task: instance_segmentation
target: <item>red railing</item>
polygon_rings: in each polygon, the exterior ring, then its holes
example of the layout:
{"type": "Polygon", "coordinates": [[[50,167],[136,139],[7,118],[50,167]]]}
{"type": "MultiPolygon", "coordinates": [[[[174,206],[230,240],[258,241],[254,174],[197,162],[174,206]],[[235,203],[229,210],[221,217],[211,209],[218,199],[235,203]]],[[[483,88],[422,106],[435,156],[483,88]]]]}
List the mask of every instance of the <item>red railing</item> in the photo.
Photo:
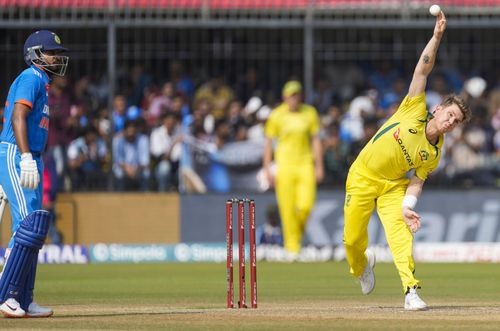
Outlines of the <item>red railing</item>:
{"type": "MultiPolygon", "coordinates": [[[[322,7],[357,6],[366,6],[368,5],[372,7],[381,5],[392,6],[401,6],[402,0],[0,0],[0,7],[35,7],[68,8],[74,7],[81,8],[108,8],[113,2],[115,7],[120,8],[124,8],[128,7],[133,8],[178,8],[195,9],[205,6],[216,9],[258,9],[273,8],[277,9],[281,8],[285,9],[290,8],[304,8],[309,6],[322,7]]],[[[442,7],[451,6],[500,6],[500,0],[440,0],[439,3],[442,7]]],[[[411,0],[409,5],[429,5],[436,1],[416,0],[411,0]]]]}

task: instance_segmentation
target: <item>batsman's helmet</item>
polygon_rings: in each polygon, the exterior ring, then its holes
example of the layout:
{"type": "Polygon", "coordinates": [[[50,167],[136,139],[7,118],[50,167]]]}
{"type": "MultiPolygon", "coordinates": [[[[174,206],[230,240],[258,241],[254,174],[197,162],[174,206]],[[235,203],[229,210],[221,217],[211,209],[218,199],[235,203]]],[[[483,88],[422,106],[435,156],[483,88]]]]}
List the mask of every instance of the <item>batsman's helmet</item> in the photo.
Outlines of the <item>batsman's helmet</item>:
{"type": "Polygon", "coordinates": [[[26,40],[24,46],[24,59],[27,65],[35,64],[47,71],[64,77],[68,63],[68,56],[54,55],[53,56],[55,60],[54,63],[47,63],[42,56],[43,52],[50,51],[66,52],[68,49],[62,46],[59,36],[53,32],[46,30],[40,30],[32,33],[26,40]]]}

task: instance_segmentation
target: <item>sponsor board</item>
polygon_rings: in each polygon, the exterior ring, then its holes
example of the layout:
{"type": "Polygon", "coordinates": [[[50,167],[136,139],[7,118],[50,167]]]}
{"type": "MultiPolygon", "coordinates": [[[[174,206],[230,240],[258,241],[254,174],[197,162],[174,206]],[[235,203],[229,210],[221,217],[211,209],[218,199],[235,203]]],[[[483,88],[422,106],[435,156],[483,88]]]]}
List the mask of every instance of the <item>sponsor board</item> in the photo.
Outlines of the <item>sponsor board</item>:
{"type": "Polygon", "coordinates": [[[167,261],[168,257],[167,249],[167,245],[135,245],[113,244],[106,244],[100,243],[95,245],[90,246],[90,261],[94,263],[128,263],[162,262],[167,261]]]}
{"type": "MultiPolygon", "coordinates": [[[[221,262],[226,261],[226,243],[181,243],[170,245],[135,245],[113,244],[97,244],[90,247],[90,261],[93,263],[148,263],[171,262],[221,262]]],[[[234,259],[238,258],[237,244],[233,253],[234,259]]],[[[245,253],[248,258],[249,252],[248,244],[245,248],[245,253]]]]}
{"type": "MultiPolygon", "coordinates": [[[[88,250],[86,246],[78,245],[56,245],[51,244],[47,245],[44,245],[39,252],[38,259],[38,263],[43,264],[85,264],[89,263],[88,250]]],[[[5,261],[4,259],[5,253],[6,248],[0,246],[0,265],[3,265],[5,261]]]]}
{"type": "MultiPolygon", "coordinates": [[[[329,261],[333,259],[335,250],[329,246],[319,247],[311,246],[303,247],[300,253],[294,260],[300,262],[322,262],[329,261]]],[[[258,245],[256,251],[257,261],[282,262],[290,262],[290,257],[288,252],[282,247],[275,245],[258,245]]]]}
{"type": "MultiPolygon", "coordinates": [[[[181,243],[170,245],[134,245],[112,244],[99,244],[89,247],[89,257],[91,263],[156,263],[173,262],[177,263],[210,262],[221,263],[226,261],[226,243],[181,243]]],[[[500,243],[414,243],[414,258],[416,262],[448,262],[452,263],[489,262],[500,263],[500,243]]],[[[345,250],[342,245],[334,247],[328,246],[318,247],[310,245],[303,247],[297,259],[298,262],[311,262],[342,261],[346,259],[345,250]]],[[[288,262],[288,256],[283,247],[270,245],[258,245],[256,252],[258,261],[281,262],[288,262]]],[[[387,245],[379,244],[369,246],[374,252],[379,262],[393,262],[393,258],[390,250],[387,245]]],[[[238,260],[238,249],[237,244],[233,248],[233,260],[238,260]]],[[[245,259],[249,261],[249,246],[245,245],[245,259]]]]}
{"type": "MultiPolygon", "coordinates": [[[[164,263],[173,262],[177,263],[210,262],[221,263],[226,261],[226,243],[181,243],[169,245],[150,245],[98,244],[87,247],[80,245],[46,245],[40,250],[38,260],[42,264],[75,264],[98,263],[164,263]]],[[[469,243],[414,243],[414,261],[419,262],[472,263],[480,262],[500,263],[500,243],[469,243]]],[[[303,262],[342,261],[346,259],[344,246],[333,247],[329,246],[318,247],[310,245],[303,248],[297,260],[303,262]]],[[[287,262],[287,254],[283,247],[268,245],[258,245],[256,252],[258,261],[281,262],[287,262]]],[[[387,245],[379,244],[369,246],[375,254],[378,262],[392,262],[393,258],[390,250],[387,245]]],[[[0,247],[0,265],[4,264],[5,248],[0,247]]],[[[236,243],[233,253],[234,260],[238,260],[238,248],[236,243]]],[[[246,244],[245,251],[245,259],[249,261],[249,248],[246,244]]]]}
{"type": "MultiPolygon", "coordinates": [[[[414,262],[459,263],[476,263],[481,262],[496,263],[500,263],[500,243],[459,243],[414,243],[413,254],[414,262]]],[[[384,245],[374,245],[369,247],[375,254],[378,262],[393,262],[392,254],[388,246],[384,245]]],[[[344,247],[338,247],[334,250],[333,259],[337,261],[345,260],[346,256],[344,247]]]]}
{"type": "Polygon", "coordinates": [[[39,252],[38,258],[38,262],[42,264],[85,264],[89,262],[88,251],[86,246],[78,245],[54,245],[44,245],[39,252]]]}
{"type": "MultiPolygon", "coordinates": [[[[463,242],[500,242],[500,190],[483,190],[465,191],[451,190],[447,191],[425,190],[416,208],[421,217],[422,228],[414,235],[414,243],[429,243],[444,242],[448,243],[463,242]]],[[[213,194],[203,195],[181,195],[181,242],[216,242],[223,241],[225,236],[224,227],[220,225],[220,220],[225,218],[225,210],[224,205],[226,196],[213,194]],[[211,206],[211,208],[200,208],[200,206],[211,206]]],[[[307,223],[304,244],[320,247],[326,246],[339,247],[343,245],[344,226],[343,209],[346,198],[342,191],[319,191],[317,197],[315,205],[307,223]]],[[[268,192],[264,194],[253,194],[249,196],[256,201],[255,218],[257,228],[266,222],[266,211],[268,207],[277,205],[274,193],[268,192]]],[[[369,245],[387,245],[384,228],[377,214],[373,213],[368,226],[369,240],[369,245]]]]}

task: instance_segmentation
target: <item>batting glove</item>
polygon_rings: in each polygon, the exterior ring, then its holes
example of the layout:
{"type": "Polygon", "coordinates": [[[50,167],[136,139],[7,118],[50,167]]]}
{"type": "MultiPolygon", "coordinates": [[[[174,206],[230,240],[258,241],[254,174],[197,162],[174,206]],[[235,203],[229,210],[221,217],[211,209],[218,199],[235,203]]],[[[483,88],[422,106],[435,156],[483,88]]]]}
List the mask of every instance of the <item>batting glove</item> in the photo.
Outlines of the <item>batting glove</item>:
{"type": "Polygon", "coordinates": [[[40,181],[39,175],[36,162],[32,157],[31,153],[24,153],[21,155],[20,170],[20,185],[25,188],[32,189],[32,190],[36,189],[40,181]]]}

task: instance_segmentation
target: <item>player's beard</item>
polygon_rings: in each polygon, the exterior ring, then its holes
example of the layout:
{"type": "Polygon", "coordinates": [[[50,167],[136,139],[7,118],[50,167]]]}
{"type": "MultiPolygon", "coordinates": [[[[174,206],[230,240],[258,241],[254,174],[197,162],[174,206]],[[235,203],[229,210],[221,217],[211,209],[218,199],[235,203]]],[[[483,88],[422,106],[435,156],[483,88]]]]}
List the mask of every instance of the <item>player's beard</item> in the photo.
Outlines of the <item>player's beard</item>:
{"type": "Polygon", "coordinates": [[[47,72],[53,74],[60,76],[64,76],[66,71],[69,60],[69,56],[56,55],[52,55],[53,63],[47,62],[46,57],[42,52],[37,53],[38,59],[34,62],[47,72]]]}
{"type": "Polygon", "coordinates": [[[64,76],[67,68],[69,58],[66,56],[55,55],[54,57],[54,61],[52,64],[48,64],[47,66],[48,70],[52,73],[60,76],[64,76]]]}

